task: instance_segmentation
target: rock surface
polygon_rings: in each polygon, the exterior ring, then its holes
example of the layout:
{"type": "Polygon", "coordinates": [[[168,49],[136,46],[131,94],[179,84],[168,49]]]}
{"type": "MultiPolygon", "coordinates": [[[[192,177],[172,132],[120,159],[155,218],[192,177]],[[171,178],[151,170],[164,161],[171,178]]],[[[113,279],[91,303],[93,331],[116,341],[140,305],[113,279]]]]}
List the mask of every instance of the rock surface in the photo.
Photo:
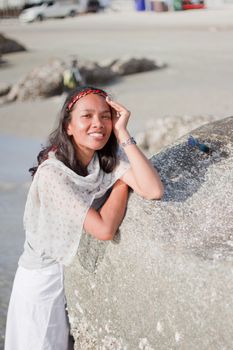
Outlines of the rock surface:
{"type": "Polygon", "coordinates": [[[215,121],[219,119],[217,116],[210,115],[194,116],[185,115],[181,116],[172,116],[168,115],[161,118],[152,119],[147,122],[145,129],[136,135],[136,140],[139,147],[143,149],[146,153],[151,154],[157,153],[160,149],[170,144],[183,135],[200,126],[207,123],[215,121]]]}
{"type": "Polygon", "coordinates": [[[194,147],[188,146],[186,135],[153,157],[152,161],[159,171],[165,186],[165,195],[161,201],[147,201],[132,193],[129,199],[127,212],[120,229],[120,233],[113,242],[99,242],[84,233],[77,256],[73,264],[65,270],[65,283],[71,329],[75,340],[75,349],[95,350],[134,350],[138,349],[149,350],[185,349],[193,350],[206,349],[217,350],[222,349],[231,350],[233,342],[233,320],[232,316],[233,294],[233,226],[232,222],[233,210],[233,178],[232,174],[233,160],[233,116],[201,127],[193,131],[192,135],[211,147],[211,153],[207,154],[194,147]]]}

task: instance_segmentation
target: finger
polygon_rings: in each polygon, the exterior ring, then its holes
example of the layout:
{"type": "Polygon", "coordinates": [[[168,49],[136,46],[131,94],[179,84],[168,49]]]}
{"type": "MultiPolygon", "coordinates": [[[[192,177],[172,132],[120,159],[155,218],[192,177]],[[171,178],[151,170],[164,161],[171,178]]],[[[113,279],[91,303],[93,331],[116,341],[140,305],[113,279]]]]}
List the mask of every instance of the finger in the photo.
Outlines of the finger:
{"type": "Polygon", "coordinates": [[[118,111],[122,110],[126,110],[126,108],[124,106],[117,102],[110,99],[108,95],[106,98],[107,103],[109,103],[112,107],[118,111]]]}
{"type": "Polygon", "coordinates": [[[123,110],[119,111],[114,110],[114,115],[113,115],[116,120],[117,120],[122,117],[124,117],[129,118],[130,114],[130,112],[126,111],[127,110],[121,111],[123,110]]]}

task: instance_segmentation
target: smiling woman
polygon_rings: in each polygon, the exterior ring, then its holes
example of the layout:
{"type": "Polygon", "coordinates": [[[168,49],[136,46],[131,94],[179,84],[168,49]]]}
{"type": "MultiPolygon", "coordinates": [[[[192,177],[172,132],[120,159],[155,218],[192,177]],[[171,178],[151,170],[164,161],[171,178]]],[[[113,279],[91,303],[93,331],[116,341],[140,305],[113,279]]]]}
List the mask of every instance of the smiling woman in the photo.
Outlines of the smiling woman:
{"type": "MultiPolygon", "coordinates": [[[[70,93],[67,98],[62,109],[58,126],[50,136],[48,146],[41,151],[38,156],[38,163],[40,164],[47,159],[50,151],[56,151],[56,158],[63,162],[67,166],[78,174],[83,176],[87,176],[87,165],[90,161],[95,151],[97,151],[101,168],[107,173],[111,172],[116,165],[117,159],[117,151],[118,145],[117,140],[113,131],[113,110],[106,101],[107,94],[102,90],[91,87],[80,87],[70,93]],[[89,143],[96,141],[95,145],[89,143]],[[103,134],[101,137],[99,131],[103,134]],[[93,135],[97,133],[98,131],[98,135],[93,135]]],[[[30,168],[32,175],[34,175],[38,167],[30,168]]]]}
{"type": "Polygon", "coordinates": [[[69,328],[65,307],[65,299],[63,281],[63,267],[71,264],[77,252],[83,228],[87,233],[101,240],[112,240],[124,217],[128,196],[128,186],[147,199],[159,199],[163,194],[163,186],[156,170],[139,149],[127,129],[130,113],[125,107],[109,98],[105,91],[89,86],[79,88],[70,94],[64,104],[57,129],[50,135],[47,147],[38,154],[38,166],[30,169],[33,176],[33,181],[29,191],[24,216],[24,225],[26,236],[23,253],[20,257],[9,306],[6,333],[5,350],[68,350],[69,328]]]}
{"type": "Polygon", "coordinates": [[[67,130],[67,134],[72,137],[74,143],[77,151],[77,156],[80,160],[84,166],[87,166],[92,158],[95,151],[103,148],[107,142],[112,132],[112,122],[111,111],[110,107],[106,102],[105,98],[99,95],[95,94],[89,94],[76,102],[74,107],[71,113],[71,120],[68,125],[67,130]],[[93,106],[90,110],[89,106],[93,106]]]}

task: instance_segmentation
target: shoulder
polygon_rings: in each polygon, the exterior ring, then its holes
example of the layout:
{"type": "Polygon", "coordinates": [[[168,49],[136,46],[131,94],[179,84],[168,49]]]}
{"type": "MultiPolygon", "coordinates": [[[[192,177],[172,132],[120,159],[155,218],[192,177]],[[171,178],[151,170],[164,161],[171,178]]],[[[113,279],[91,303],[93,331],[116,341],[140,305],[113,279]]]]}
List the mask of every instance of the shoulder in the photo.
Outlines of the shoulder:
{"type": "Polygon", "coordinates": [[[56,165],[56,161],[52,161],[48,159],[49,160],[46,160],[38,166],[37,172],[38,176],[42,176],[51,175],[49,174],[54,175],[58,172],[59,168],[57,164],[56,165]]]}
{"type": "Polygon", "coordinates": [[[72,173],[74,172],[63,163],[63,162],[56,158],[56,155],[54,151],[50,151],[48,155],[48,159],[47,159],[40,164],[37,171],[38,171],[39,174],[50,174],[54,175],[64,173],[72,173]]]}
{"type": "Polygon", "coordinates": [[[43,186],[48,186],[52,183],[52,187],[65,188],[70,187],[78,189],[82,186],[83,182],[83,178],[67,166],[61,161],[54,157],[46,160],[38,167],[37,174],[39,184],[43,186]]]}
{"type": "Polygon", "coordinates": [[[61,161],[54,159],[48,159],[41,163],[37,170],[35,177],[35,179],[40,185],[44,185],[56,182],[60,182],[67,178],[67,173],[70,169],[64,165],[61,161]]]}

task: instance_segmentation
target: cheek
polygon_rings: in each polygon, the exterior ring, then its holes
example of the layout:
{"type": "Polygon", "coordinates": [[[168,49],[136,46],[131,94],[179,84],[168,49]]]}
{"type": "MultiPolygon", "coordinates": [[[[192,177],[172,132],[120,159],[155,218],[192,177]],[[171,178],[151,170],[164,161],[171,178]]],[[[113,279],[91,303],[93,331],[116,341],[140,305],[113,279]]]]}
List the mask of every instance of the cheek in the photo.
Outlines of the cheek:
{"type": "Polygon", "coordinates": [[[107,127],[110,132],[113,130],[113,124],[112,120],[110,120],[107,127]]]}
{"type": "Polygon", "coordinates": [[[80,121],[79,120],[76,124],[76,127],[77,131],[81,131],[79,132],[86,130],[88,126],[87,127],[87,123],[80,121]]]}
{"type": "Polygon", "coordinates": [[[85,130],[87,126],[86,127],[86,123],[81,121],[82,120],[73,119],[69,124],[67,130],[68,134],[71,135],[76,134],[85,130]]]}

